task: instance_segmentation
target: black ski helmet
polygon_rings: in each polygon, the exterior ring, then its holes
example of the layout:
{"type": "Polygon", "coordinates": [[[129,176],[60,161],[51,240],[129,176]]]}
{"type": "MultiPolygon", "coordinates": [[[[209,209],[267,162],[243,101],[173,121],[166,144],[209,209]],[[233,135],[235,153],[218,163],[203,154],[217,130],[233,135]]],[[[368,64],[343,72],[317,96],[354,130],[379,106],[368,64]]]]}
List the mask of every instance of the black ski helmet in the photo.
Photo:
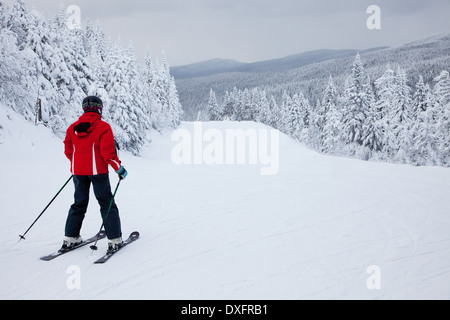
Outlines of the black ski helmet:
{"type": "Polygon", "coordinates": [[[95,96],[88,96],[83,100],[82,107],[84,112],[95,112],[101,114],[102,114],[103,104],[102,100],[99,98],[95,96]]]}

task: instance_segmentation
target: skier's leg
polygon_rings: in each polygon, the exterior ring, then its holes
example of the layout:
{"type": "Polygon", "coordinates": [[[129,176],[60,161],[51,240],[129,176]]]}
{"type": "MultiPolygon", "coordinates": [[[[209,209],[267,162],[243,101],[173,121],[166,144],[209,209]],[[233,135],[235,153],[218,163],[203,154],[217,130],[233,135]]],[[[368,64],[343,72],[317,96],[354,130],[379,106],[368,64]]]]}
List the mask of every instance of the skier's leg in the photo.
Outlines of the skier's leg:
{"type": "Polygon", "coordinates": [[[108,174],[100,174],[102,175],[92,176],[90,178],[93,184],[94,193],[99,203],[101,212],[102,218],[104,222],[105,229],[108,239],[116,239],[122,237],[121,227],[121,223],[119,215],[119,211],[113,199],[113,195],[111,191],[111,188],[108,174]]]}
{"type": "Polygon", "coordinates": [[[74,197],[75,201],[71,207],[66,221],[65,232],[66,237],[79,237],[82,225],[88,205],[89,199],[90,181],[87,176],[74,176],[73,178],[75,189],[74,197]]]}

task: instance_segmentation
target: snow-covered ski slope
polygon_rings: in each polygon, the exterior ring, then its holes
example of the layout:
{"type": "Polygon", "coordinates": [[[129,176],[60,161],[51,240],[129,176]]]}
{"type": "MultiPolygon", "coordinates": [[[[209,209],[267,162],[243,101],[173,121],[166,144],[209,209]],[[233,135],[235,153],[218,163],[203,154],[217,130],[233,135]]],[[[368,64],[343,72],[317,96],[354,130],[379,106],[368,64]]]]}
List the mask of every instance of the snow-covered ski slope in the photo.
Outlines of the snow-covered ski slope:
{"type": "MultiPolygon", "coordinates": [[[[0,111],[0,187],[1,205],[0,242],[0,299],[445,299],[450,299],[450,170],[442,168],[420,168],[331,157],[317,154],[284,135],[280,135],[280,158],[278,175],[263,176],[256,165],[174,165],[171,156],[175,143],[171,141],[171,133],[154,137],[154,142],[141,158],[122,153],[121,158],[130,174],[121,185],[117,195],[124,236],[137,229],[141,235],[139,241],[119,253],[105,265],[92,264],[106,251],[106,240],[99,241],[99,251],[92,252],[87,246],[49,262],[40,261],[39,257],[52,252],[61,245],[66,215],[73,198],[73,185],[69,184],[23,241],[18,244],[19,238],[69,177],[69,162],[64,158],[62,140],[52,136],[43,126],[35,127],[1,106],[0,111]]],[[[82,233],[85,238],[95,235],[101,224],[98,206],[93,195],[82,233]]],[[[214,129],[224,132],[230,128],[269,130],[256,123],[203,123],[203,130],[214,129]]],[[[183,123],[180,127],[194,133],[194,123],[183,123]]],[[[111,173],[112,187],[117,183],[117,176],[111,173]]]]}

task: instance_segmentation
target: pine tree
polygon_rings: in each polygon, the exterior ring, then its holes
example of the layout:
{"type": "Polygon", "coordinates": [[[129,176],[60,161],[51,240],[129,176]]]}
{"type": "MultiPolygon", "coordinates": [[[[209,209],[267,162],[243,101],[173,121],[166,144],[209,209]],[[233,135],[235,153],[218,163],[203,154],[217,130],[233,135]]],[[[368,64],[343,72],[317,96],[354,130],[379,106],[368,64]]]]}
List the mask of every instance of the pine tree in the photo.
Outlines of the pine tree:
{"type": "Polygon", "coordinates": [[[302,92],[295,94],[291,99],[286,93],[284,108],[286,112],[284,121],[285,123],[285,129],[287,134],[300,141],[304,141],[307,140],[307,133],[306,131],[308,127],[310,114],[309,111],[309,102],[305,98],[302,92]]]}
{"type": "Polygon", "coordinates": [[[130,42],[129,46],[126,52],[126,69],[125,76],[128,82],[128,84],[130,99],[128,102],[129,117],[133,128],[132,129],[137,135],[135,148],[139,151],[144,142],[145,132],[151,128],[151,121],[148,115],[145,111],[145,106],[149,103],[144,93],[144,83],[140,69],[140,66],[132,43],[130,42]]]}
{"type": "Polygon", "coordinates": [[[101,28],[100,22],[98,20],[94,28],[89,22],[87,26],[85,45],[90,60],[89,64],[91,65],[91,73],[93,78],[91,82],[91,86],[89,89],[89,95],[100,95],[105,102],[109,103],[109,99],[107,98],[105,89],[107,85],[107,76],[108,72],[107,67],[108,51],[108,47],[105,40],[105,36],[101,28]]]}
{"type": "Polygon", "coordinates": [[[173,76],[170,76],[169,79],[168,93],[169,107],[170,127],[172,128],[176,128],[180,125],[183,112],[182,106],[180,102],[175,80],[173,76]]]}
{"type": "Polygon", "coordinates": [[[382,151],[384,139],[384,128],[383,121],[377,111],[375,104],[372,104],[370,108],[366,112],[366,117],[364,123],[364,133],[363,146],[368,148],[372,153],[371,157],[374,152],[378,152],[382,151]]]}
{"type": "Polygon", "coordinates": [[[362,146],[365,135],[364,130],[364,124],[366,113],[370,108],[370,104],[373,100],[373,98],[368,96],[370,84],[364,70],[359,53],[358,52],[353,64],[352,73],[347,81],[344,94],[345,96],[344,102],[345,102],[342,121],[343,129],[342,127],[343,140],[348,144],[354,143],[362,146]]]}
{"type": "Polygon", "coordinates": [[[395,92],[396,88],[395,81],[395,72],[388,66],[383,75],[374,82],[378,97],[378,101],[376,101],[375,106],[376,119],[378,123],[377,126],[379,129],[382,136],[381,147],[387,158],[393,158],[394,154],[397,152],[396,147],[392,147],[393,139],[394,139],[391,134],[391,119],[389,114],[394,107],[395,92]]]}
{"type": "Polygon", "coordinates": [[[330,75],[327,86],[324,92],[324,97],[323,95],[322,101],[317,101],[316,111],[317,109],[316,116],[316,121],[319,131],[319,138],[320,148],[324,151],[329,149],[325,148],[325,144],[324,142],[327,138],[329,132],[325,132],[325,126],[330,122],[329,118],[331,115],[331,110],[335,108],[336,102],[336,90],[334,86],[332,76],[330,75]]]}
{"type": "Polygon", "coordinates": [[[28,27],[30,23],[30,17],[28,12],[27,12],[25,4],[23,0],[13,0],[13,6],[10,11],[9,17],[6,20],[6,24],[7,28],[11,30],[16,36],[17,40],[17,44],[20,51],[24,50],[26,48],[28,32],[28,27]]]}
{"type": "Polygon", "coordinates": [[[119,39],[111,50],[111,54],[108,60],[108,70],[106,91],[110,99],[110,105],[106,108],[104,108],[104,117],[111,120],[110,121],[117,140],[124,149],[136,152],[135,148],[138,139],[132,130],[130,119],[130,112],[129,108],[131,97],[129,94],[130,90],[128,80],[126,76],[126,68],[127,64],[125,56],[125,52],[121,46],[119,39]]]}
{"type": "Polygon", "coordinates": [[[282,131],[282,112],[281,108],[277,103],[275,98],[272,94],[270,97],[269,103],[270,117],[267,124],[274,128],[279,130],[282,131]]]}
{"type": "Polygon", "coordinates": [[[220,121],[222,112],[221,111],[218,103],[217,100],[215,92],[214,92],[211,87],[208,103],[207,110],[207,116],[208,120],[215,121],[220,121]]]}
{"type": "Polygon", "coordinates": [[[5,5],[3,1],[4,0],[0,0],[0,30],[3,30],[7,28],[8,13],[8,9],[5,5]]]}
{"type": "Polygon", "coordinates": [[[31,22],[30,22],[26,39],[26,47],[32,50],[33,55],[31,68],[34,69],[32,77],[36,80],[29,79],[36,83],[37,89],[34,93],[42,100],[42,116],[44,123],[48,124],[48,122],[53,116],[58,114],[60,110],[59,108],[66,105],[66,101],[61,98],[61,93],[58,92],[58,81],[65,81],[61,74],[60,70],[66,70],[63,54],[58,47],[60,44],[58,36],[52,21],[47,25],[40,16],[34,15],[30,15],[31,22]]]}
{"type": "Polygon", "coordinates": [[[152,59],[149,48],[147,48],[146,55],[144,59],[143,72],[142,76],[143,80],[144,98],[147,102],[144,106],[144,112],[149,120],[152,128],[158,130],[161,116],[163,116],[160,113],[162,109],[156,96],[154,88],[157,75],[156,76],[157,71],[152,59]]]}
{"type": "Polygon", "coordinates": [[[34,107],[36,100],[38,91],[36,77],[36,69],[32,67],[36,59],[34,55],[27,46],[27,38],[30,34],[29,30],[34,21],[34,15],[27,14],[23,1],[15,1],[12,8],[7,7],[2,0],[0,2],[0,101],[24,116],[26,119],[34,121],[35,116],[34,107]]]}
{"type": "Polygon", "coordinates": [[[292,104],[293,104],[291,96],[288,94],[286,90],[284,90],[282,96],[279,115],[280,115],[280,121],[279,130],[288,135],[292,135],[292,129],[289,124],[290,120],[290,109],[292,108],[292,104]]]}
{"type": "Polygon", "coordinates": [[[24,58],[18,46],[17,35],[7,26],[7,22],[9,19],[9,12],[3,3],[0,1],[0,100],[8,106],[13,108],[18,112],[30,119],[32,118],[32,113],[27,106],[29,101],[27,101],[27,94],[25,86],[21,83],[22,77],[26,76],[27,69],[21,66],[27,62],[24,58]],[[24,99],[20,99],[20,97],[24,97],[24,99]]]}
{"type": "Polygon", "coordinates": [[[160,107],[159,114],[160,126],[161,128],[168,127],[174,128],[179,125],[182,112],[182,108],[179,99],[178,93],[176,89],[175,80],[170,74],[170,69],[166,59],[165,53],[163,51],[162,56],[161,63],[158,69],[154,74],[152,82],[152,89],[154,93],[154,97],[160,107]]]}
{"type": "Polygon", "coordinates": [[[434,102],[429,85],[424,83],[422,75],[420,77],[413,97],[412,110],[412,123],[411,134],[412,144],[409,156],[410,163],[417,165],[432,165],[436,164],[436,155],[434,150],[436,150],[436,133],[434,120],[436,117],[434,114],[434,102]]]}
{"type": "Polygon", "coordinates": [[[266,94],[265,90],[258,90],[258,95],[256,99],[258,100],[254,102],[254,106],[259,106],[259,110],[258,110],[256,118],[254,120],[258,122],[260,122],[264,124],[270,124],[270,120],[272,116],[270,104],[266,94]]]}
{"type": "Polygon", "coordinates": [[[412,143],[410,134],[412,114],[411,113],[411,90],[407,83],[407,77],[405,72],[399,67],[396,74],[396,92],[393,112],[390,113],[391,118],[399,124],[391,128],[394,132],[397,138],[399,151],[396,156],[397,161],[404,163],[408,157],[408,153],[412,143]]]}
{"type": "Polygon", "coordinates": [[[321,132],[321,140],[322,152],[328,153],[330,152],[334,152],[338,144],[342,128],[342,115],[339,111],[338,107],[337,94],[331,75],[330,75],[328,83],[324,93],[324,96],[321,103],[321,107],[318,112],[319,116],[319,128],[321,132]]]}
{"type": "MultiPolygon", "coordinates": [[[[245,103],[246,103],[245,99],[244,94],[241,90],[239,90],[235,87],[232,92],[231,96],[233,103],[233,109],[234,111],[230,120],[237,121],[241,121],[245,120],[245,116],[246,108],[245,103]]],[[[247,102],[249,103],[249,98],[247,102]]]]}
{"type": "Polygon", "coordinates": [[[436,101],[436,132],[438,139],[438,148],[440,152],[439,161],[439,165],[449,166],[450,164],[450,91],[450,77],[448,71],[442,71],[440,75],[433,80],[436,82],[434,89],[434,93],[436,101]]]}
{"type": "Polygon", "coordinates": [[[238,110],[240,110],[238,120],[243,121],[250,121],[253,119],[252,100],[252,94],[249,89],[245,88],[243,91],[239,91],[239,106],[238,110]]]}
{"type": "Polygon", "coordinates": [[[320,112],[323,112],[323,107],[321,102],[318,98],[315,108],[311,108],[308,112],[309,115],[308,118],[309,125],[303,130],[303,137],[302,141],[310,146],[316,150],[322,151],[323,145],[323,120],[324,118],[320,112]]]}
{"type": "Polygon", "coordinates": [[[430,91],[430,87],[424,83],[423,75],[419,77],[419,80],[416,85],[416,89],[413,96],[412,106],[412,110],[411,110],[413,118],[412,120],[415,121],[420,112],[422,112],[426,111],[429,107],[430,100],[429,99],[430,91]]]}
{"type": "Polygon", "coordinates": [[[222,117],[225,120],[235,120],[236,109],[235,104],[235,99],[234,97],[236,93],[237,95],[237,88],[234,88],[232,92],[231,93],[227,91],[226,91],[224,99],[224,104],[222,110],[223,110],[222,117]]]}

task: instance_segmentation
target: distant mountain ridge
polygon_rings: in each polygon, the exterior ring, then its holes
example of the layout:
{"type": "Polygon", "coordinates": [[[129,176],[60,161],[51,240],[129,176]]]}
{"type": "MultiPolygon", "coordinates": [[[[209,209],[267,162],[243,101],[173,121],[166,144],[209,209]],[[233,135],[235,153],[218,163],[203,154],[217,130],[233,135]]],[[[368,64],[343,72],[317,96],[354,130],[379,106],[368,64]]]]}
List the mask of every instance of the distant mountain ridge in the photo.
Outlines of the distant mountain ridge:
{"type": "Polygon", "coordinates": [[[298,68],[314,63],[335,59],[355,56],[357,52],[363,53],[367,52],[381,50],[389,47],[378,47],[366,50],[348,49],[336,50],[328,49],[316,50],[292,55],[282,58],[267,60],[251,63],[244,63],[229,59],[223,59],[219,58],[182,66],[176,66],[171,68],[171,72],[175,79],[185,79],[215,75],[225,73],[236,72],[253,73],[276,72],[298,68]]]}

